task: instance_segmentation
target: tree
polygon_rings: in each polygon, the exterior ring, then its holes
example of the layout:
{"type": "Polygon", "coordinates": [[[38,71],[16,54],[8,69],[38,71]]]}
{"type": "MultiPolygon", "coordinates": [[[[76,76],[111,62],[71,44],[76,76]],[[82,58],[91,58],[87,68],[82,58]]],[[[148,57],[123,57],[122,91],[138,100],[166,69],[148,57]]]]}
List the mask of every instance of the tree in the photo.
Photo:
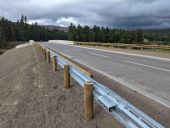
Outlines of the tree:
{"type": "Polygon", "coordinates": [[[27,22],[27,18],[28,17],[24,16],[24,21],[25,25],[27,22]]]}
{"type": "Polygon", "coordinates": [[[100,42],[100,27],[99,27],[95,25],[93,28],[94,36],[94,41],[96,42],[100,42]]]}
{"type": "Polygon", "coordinates": [[[102,27],[100,31],[100,42],[107,42],[107,35],[106,31],[104,27],[102,27]]]}
{"type": "Polygon", "coordinates": [[[83,39],[82,35],[83,29],[80,25],[80,23],[77,27],[76,32],[76,41],[83,41],[83,39]]]}
{"type": "Polygon", "coordinates": [[[89,40],[90,42],[94,42],[96,40],[94,38],[95,34],[93,30],[94,29],[90,29],[89,34],[89,40]]]}
{"type": "Polygon", "coordinates": [[[136,31],[136,41],[141,44],[142,42],[143,44],[143,31],[140,29],[136,31]]]}
{"type": "Polygon", "coordinates": [[[90,28],[87,26],[85,26],[83,30],[83,35],[82,36],[84,41],[88,42],[90,39],[90,28]]]}
{"type": "Polygon", "coordinates": [[[7,44],[7,42],[12,41],[27,41],[31,39],[34,40],[38,41],[42,40],[57,39],[68,39],[68,35],[67,33],[63,31],[53,30],[49,30],[45,28],[40,26],[36,23],[31,25],[27,24],[27,17],[23,15],[22,15],[19,21],[18,19],[17,22],[12,22],[8,20],[3,17],[0,17],[0,43],[1,47],[7,44]]]}
{"type": "Polygon", "coordinates": [[[69,40],[73,41],[76,40],[76,28],[74,24],[73,26],[72,22],[69,27],[69,29],[68,36],[69,40]]]}

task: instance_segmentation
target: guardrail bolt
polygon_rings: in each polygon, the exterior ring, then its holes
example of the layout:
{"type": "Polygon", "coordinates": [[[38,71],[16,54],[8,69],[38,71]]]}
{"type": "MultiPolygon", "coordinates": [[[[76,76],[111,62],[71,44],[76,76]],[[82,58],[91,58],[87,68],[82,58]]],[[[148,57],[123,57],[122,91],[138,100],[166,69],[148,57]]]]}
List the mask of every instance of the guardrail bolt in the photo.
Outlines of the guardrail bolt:
{"type": "Polygon", "coordinates": [[[64,88],[70,88],[70,76],[69,69],[70,71],[69,66],[70,65],[64,65],[64,88]]]}
{"type": "Polygon", "coordinates": [[[93,86],[92,82],[86,82],[84,85],[84,105],[85,115],[85,119],[88,121],[92,119],[93,117],[93,86]]]}
{"type": "Polygon", "coordinates": [[[56,56],[53,56],[52,61],[53,67],[53,71],[56,72],[57,70],[57,61],[56,56]]]}
{"type": "Polygon", "coordinates": [[[47,62],[50,63],[50,51],[47,51],[47,57],[46,55],[47,59],[47,62]]]}

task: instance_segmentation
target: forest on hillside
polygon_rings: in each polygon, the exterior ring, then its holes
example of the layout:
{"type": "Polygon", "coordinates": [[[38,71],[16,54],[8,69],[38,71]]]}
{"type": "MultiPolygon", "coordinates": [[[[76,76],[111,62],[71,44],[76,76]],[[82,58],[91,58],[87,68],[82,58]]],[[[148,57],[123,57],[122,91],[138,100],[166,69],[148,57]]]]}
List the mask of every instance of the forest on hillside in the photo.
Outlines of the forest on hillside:
{"type": "Polygon", "coordinates": [[[165,32],[163,33],[160,31],[143,31],[142,29],[132,30],[115,29],[114,27],[113,29],[106,27],[107,28],[103,27],[95,26],[91,28],[87,26],[82,27],[81,25],[76,26],[72,24],[69,27],[69,32],[68,36],[69,40],[87,42],[98,42],[111,43],[115,43],[138,44],[170,44],[170,31],[165,32]]]}
{"type": "Polygon", "coordinates": [[[41,26],[40,26],[36,23],[35,23],[31,25],[27,23],[27,17],[23,15],[22,15],[19,21],[18,19],[17,22],[12,22],[7,19],[3,17],[0,17],[0,48],[5,46],[8,45],[8,42],[17,41],[27,41],[31,40],[40,41],[46,41],[51,39],[52,40],[54,39],[67,40],[68,36],[66,32],[61,31],[57,30],[50,30],[41,26]]]}
{"type": "Polygon", "coordinates": [[[113,29],[106,27],[107,28],[96,26],[95,26],[92,28],[91,28],[87,26],[81,27],[83,26],[78,25],[77,28],[75,25],[71,24],[69,27],[69,39],[71,40],[87,42],[103,42],[108,43],[106,42],[113,43],[122,42],[127,43],[131,43],[135,42],[142,43],[143,41],[143,31],[141,30],[131,31],[127,31],[120,29],[113,29]]]}
{"type": "Polygon", "coordinates": [[[93,27],[85,26],[78,25],[78,26],[74,25],[71,23],[68,29],[68,31],[64,31],[55,29],[51,29],[41,26],[40,27],[37,23],[31,24],[31,25],[27,23],[27,19],[28,20],[26,16],[22,15],[19,21],[18,19],[17,22],[13,22],[3,17],[0,17],[0,48],[2,48],[9,44],[7,43],[9,42],[16,41],[20,41],[20,42],[32,40],[38,41],[59,40],[70,40],[74,41],[91,42],[98,42],[103,43],[101,42],[108,43],[123,43],[132,44],[130,43],[139,44],[166,44],[170,45],[170,31],[167,30],[163,32],[161,31],[143,31],[142,29],[132,30],[127,30],[112,28],[105,27],[101,27],[94,25],[93,27]]]}

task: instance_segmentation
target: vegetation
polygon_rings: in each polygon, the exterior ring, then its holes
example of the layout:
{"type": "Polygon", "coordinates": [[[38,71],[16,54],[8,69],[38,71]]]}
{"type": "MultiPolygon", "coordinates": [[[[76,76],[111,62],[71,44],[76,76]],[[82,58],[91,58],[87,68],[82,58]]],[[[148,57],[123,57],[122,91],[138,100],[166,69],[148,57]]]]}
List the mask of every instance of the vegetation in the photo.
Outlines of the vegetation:
{"type": "Polygon", "coordinates": [[[21,42],[30,40],[41,41],[54,40],[58,39],[65,40],[79,41],[86,42],[98,42],[113,43],[117,43],[138,44],[166,44],[170,45],[170,30],[168,29],[162,32],[161,30],[156,30],[158,31],[152,30],[144,31],[140,29],[136,30],[130,31],[119,29],[112,29],[107,27],[103,27],[95,26],[91,28],[88,26],[83,26],[85,27],[79,26],[81,25],[76,26],[72,24],[69,27],[69,28],[68,32],[54,29],[49,29],[42,26],[40,26],[36,23],[31,25],[27,23],[27,17],[23,15],[22,15],[20,19],[16,22],[12,22],[4,18],[5,17],[0,17],[0,49],[5,47],[8,46],[8,42],[17,41],[21,41],[21,42]]]}
{"type": "Polygon", "coordinates": [[[8,20],[3,17],[0,17],[0,48],[3,48],[7,46],[8,44],[8,42],[15,41],[25,41],[32,40],[39,41],[43,41],[55,39],[60,39],[67,40],[67,38],[68,36],[66,32],[62,31],[54,30],[50,30],[41,26],[37,26],[39,25],[36,23],[31,25],[27,24],[27,17],[22,15],[20,20],[19,20],[16,22],[12,22],[8,20]]]}
{"type": "Polygon", "coordinates": [[[69,31],[68,36],[69,40],[75,41],[88,42],[92,42],[117,43],[136,44],[170,44],[170,32],[163,33],[155,31],[156,32],[150,31],[144,31],[140,29],[131,31],[128,31],[120,29],[113,29],[106,27],[107,28],[95,26],[92,28],[85,26],[83,27],[79,25],[76,27],[75,25],[71,24],[69,27],[69,31]]]}
{"type": "Polygon", "coordinates": [[[163,30],[159,29],[157,30],[146,30],[144,31],[144,35],[145,39],[147,39],[149,44],[159,44],[166,45],[170,45],[170,29],[161,29],[163,30]]]}
{"type": "Polygon", "coordinates": [[[69,39],[72,40],[76,41],[93,42],[103,42],[108,43],[106,42],[114,43],[118,42],[125,43],[134,43],[138,42],[139,43],[143,43],[143,31],[141,30],[131,31],[127,31],[119,29],[111,29],[107,27],[107,28],[95,26],[92,28],[91,28],[87,26],[81,27],[83,26],[78,25],[77,28],[75,25],[71,24],[69,28],[69,39]]]}

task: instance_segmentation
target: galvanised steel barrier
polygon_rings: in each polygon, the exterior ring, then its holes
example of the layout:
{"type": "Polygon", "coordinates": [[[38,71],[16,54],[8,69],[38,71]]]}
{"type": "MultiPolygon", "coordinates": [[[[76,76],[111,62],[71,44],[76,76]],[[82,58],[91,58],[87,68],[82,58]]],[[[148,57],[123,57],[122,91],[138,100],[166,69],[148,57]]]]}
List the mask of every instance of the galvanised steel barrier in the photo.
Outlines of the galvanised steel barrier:
{"type": "Polygon", "coordinates": [[[74,42],[75,45],[83,45],[98,46],[108,47],[123,48],[138,49],[142,49],[140,50],[147,49],[151,49],[155,50],[154,49],[158,51],[159,50],[165,50],[169,51],[170,49],[170,45],[149,45],[135,44],[130,44],[116,43],[103,43],[89,42],[74,42]]]}
{"type": "Polygon", "coordinates": [[[105,86],[99,83],[89,76],[89,75],[73,64],[72,63],[72,62],[65,58],[59,52],[55,51],[56,50],[43,45],[44,44],[40,43],[38,44],[43,48],[47,50],[45,51],[50,51],[50,55],[51,57],[56,56],[56,60],[57,64],[61,66],[61,68],[64,68],[64,65],[69,65],[69,72],[73,79],[79,83],[83,88],[85,83],[86,82],[91,81],[93,84],[94,88],[93,93],[94,97],[101,106],[110,114],[117,120],[126,127],[129,128],[165,128],[161,124],[157,122],[141,111],[124,99],[111,90],[105,86]]]}

